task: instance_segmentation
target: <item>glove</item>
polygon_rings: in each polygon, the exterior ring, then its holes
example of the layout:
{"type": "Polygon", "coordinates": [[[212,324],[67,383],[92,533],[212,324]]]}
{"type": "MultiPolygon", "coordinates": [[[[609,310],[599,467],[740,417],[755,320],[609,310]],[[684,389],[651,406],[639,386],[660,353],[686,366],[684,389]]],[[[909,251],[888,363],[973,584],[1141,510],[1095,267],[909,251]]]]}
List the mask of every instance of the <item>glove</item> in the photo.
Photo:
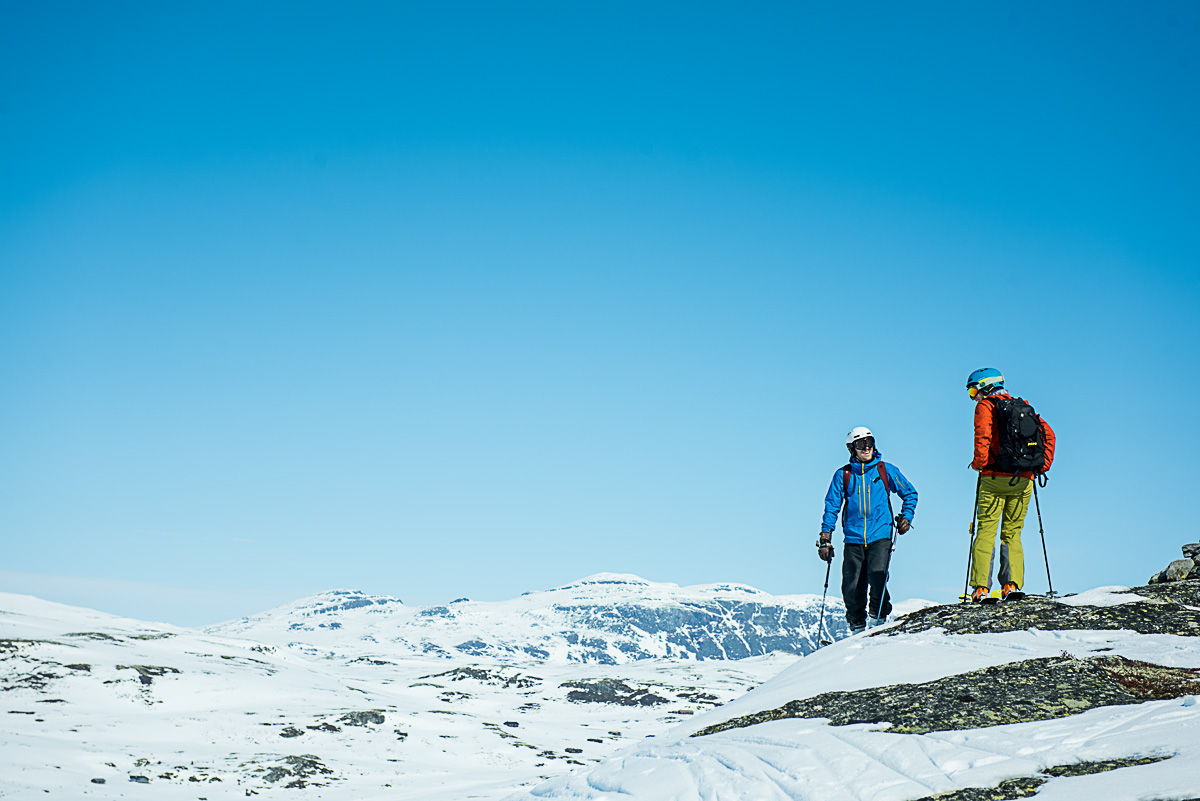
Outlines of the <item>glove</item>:
{"type": "Polygon", "coordinates": [[[818,550],[819,558],[827,562],[831,562],[835,554],[831,539],[831,534],[827,532],[821,532],[816,543],[818,550]]]}
{"type": "Polygon", "coordinates": [[[906,533],[911,527],[911,523],[901,515],[898,514],[895,520],[898,533],[902,535],[906,533]]]}

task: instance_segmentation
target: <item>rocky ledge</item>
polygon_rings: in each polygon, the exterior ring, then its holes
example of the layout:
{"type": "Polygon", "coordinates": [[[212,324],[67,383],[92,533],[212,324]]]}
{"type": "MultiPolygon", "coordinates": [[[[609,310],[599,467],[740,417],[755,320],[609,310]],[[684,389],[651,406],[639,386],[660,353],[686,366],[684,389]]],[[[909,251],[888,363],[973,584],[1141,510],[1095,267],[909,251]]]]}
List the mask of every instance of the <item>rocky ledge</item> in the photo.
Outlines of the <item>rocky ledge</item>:
{"type": "MultiPolygon", "coordinates": [[[[1016,778],[1004,781],[993,787],[964,789],[921,798],[916,801],[1010,801],[1035,795],[1050,778],[1056,777],[1088,775],[1157,762],[1172,758],[1168,756],[1108,760],[1100,762],[1085,762],[1054,766],[1045,769],[1037,776],[1016,778]]],[[[1200,799],[1192,798],[1183,801],[1200,801],[1200,799]]]]}
{"type": "Polygon", "coordinates": [[[1031,659],[972,671],[918,684],[901,684],[843,692],[832,692],[790,702],[781,707],[719,723],[696,732],[693,737],[785,718],[828,718],[833,725],[890,722],[892,732],[920,734],[937,731],[960,730],[1065,717],[1100,706],[1127,705],[1200,693],[1200,670],[1164,667],[1114,656],[1100,656],[1081,659],[1070,656],[1031,659]]]}
{"type": "Polygon", "coordinates": [[[940,628],[951,634],[1001,633],[1036,628],[1043,631],[1066,630],[1129,630],[1144,634],[1173,634],[1185,636],[1200,636],[1200,580],[1193,579],[1133,588],[1128,594],[1147,598],[1113,606],[1070,606],[1048,598],[1029,596],[1021,601],[986,605],[965,603],[929,607],[905,616],[898,623],[868,636],[891,636],[940,628]]]}

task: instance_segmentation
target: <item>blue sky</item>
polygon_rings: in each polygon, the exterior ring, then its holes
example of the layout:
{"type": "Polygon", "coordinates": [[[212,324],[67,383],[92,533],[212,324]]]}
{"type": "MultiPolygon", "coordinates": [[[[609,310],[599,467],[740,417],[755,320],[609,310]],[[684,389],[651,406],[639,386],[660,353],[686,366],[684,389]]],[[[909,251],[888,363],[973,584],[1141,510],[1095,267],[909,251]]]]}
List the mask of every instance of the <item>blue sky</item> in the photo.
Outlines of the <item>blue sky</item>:
{"type": "MultiPolygon", "coordinates": [[[[1041,500],[1055,590],[1142,582],[1194,540],[1186,453],[1196,410],[1200,233],[1200,9],[1187,2],[920,4],[526,3],[289,4],[46,3],[7,7],[0,30],[0,430],[0,589],[186,626],[218,622],[336,586],[398,596],[411,604],[503,599],[607,570],[683,584],[738,581],[775,593],[820,592],[825,566],[813,556],[823,497],[851,426],[866,425],[922,494],[915,526],[895,554],[894,594],[950,601],[963,586],[974,481],[966,374],[996,365],[1058,431],[1061,450],[1041,500]]],[[[1025,531],[1030,591],[1046,589],[1035,522],[1025,531]]]]}

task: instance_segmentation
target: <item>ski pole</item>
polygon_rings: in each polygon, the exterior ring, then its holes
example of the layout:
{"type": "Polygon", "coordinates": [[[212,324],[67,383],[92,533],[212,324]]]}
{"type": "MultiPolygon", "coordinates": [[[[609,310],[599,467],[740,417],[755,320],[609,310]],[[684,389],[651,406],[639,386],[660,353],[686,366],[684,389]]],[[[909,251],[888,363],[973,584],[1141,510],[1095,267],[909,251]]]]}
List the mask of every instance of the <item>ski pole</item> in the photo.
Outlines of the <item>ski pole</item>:
{"type": "Polygon", "coordinates": [[[967,602],[969,595],[969,587],[971,570],[973,565],[973,558],[975,531],[977,518],[978,504],[981,486],[982,474],[980,473],[978,477],[973,510],[973,518],[969,528],[969,533],[970,537],[967,570],[964,586],[964,592],[962,598],[962,602],[967,602]]]}
{"type": "Polygon", "coordinates": [[[887,583],[890,576],[890,560],[892,551],[894,551],[897,539],[897,532],[893,530],[888,556],[885,565],[885,576],[882,589],[877,607],[875,618],[878,619],[881,615],[882,607],[887,590],[887,583]]]}
{"type": "Polygon", "coordinates": [[[1032,479],[1033,485],[1033,491],[1039,524],[1039,532],[1041,539],[1047,575],[1049,590],[1046,596],[1053,598],[1056,594],[1053,590],[1049,566],[1041,514],[1040,513],[1040,504],[1038,501],[1036,478],[1032,479]]]}
{"type": "Polygon", "coordinates": [[[895,523],[895,518],[894,511],[890,497],[890,492],[885,485],[885,494],[887,498],[889,513],[889,519],[892,530],[891,540],[886,562],[885,563],[885,576],[878,603],[875,618],[878,619],[881,615],[882,607],[887,589],[887,583],[890,576],[890,563],[891,555],[895,548],[897,537],[898,528],[895,523]]]}
{"type": "MultiPolygon", "coordinates": [[[[820,639],[823,626],[823,620],[825,609],[825,603],[828,587],[833,555],[831,552],[829,561],[827,563],[827,568],[822,598],[819,622],[818,627],[819,648],[824,645],[833,643],[831,634],[828,640],[820,639]]],[[[831,541],[831,550],[832,552],[832,539],[831,541]]],[[[825,634],[829,635],[827,629],[825,634]]]]}

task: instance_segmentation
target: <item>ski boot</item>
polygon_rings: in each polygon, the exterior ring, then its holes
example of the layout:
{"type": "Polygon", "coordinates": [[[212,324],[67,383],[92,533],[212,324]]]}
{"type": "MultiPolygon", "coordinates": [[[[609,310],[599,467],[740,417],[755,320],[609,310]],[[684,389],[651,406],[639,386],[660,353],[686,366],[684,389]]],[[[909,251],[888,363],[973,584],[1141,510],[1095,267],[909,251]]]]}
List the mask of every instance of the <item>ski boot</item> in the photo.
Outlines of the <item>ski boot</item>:
{"type": "Polygon", "coordinates": [[[1011,601],[1020,600],[1026,597],[1025,593],[1019,590],[1019,589],[1015,583],[1009,582],[1004,585],[1002,589],[1002,600],[1007,601],[1011,601]]]}

